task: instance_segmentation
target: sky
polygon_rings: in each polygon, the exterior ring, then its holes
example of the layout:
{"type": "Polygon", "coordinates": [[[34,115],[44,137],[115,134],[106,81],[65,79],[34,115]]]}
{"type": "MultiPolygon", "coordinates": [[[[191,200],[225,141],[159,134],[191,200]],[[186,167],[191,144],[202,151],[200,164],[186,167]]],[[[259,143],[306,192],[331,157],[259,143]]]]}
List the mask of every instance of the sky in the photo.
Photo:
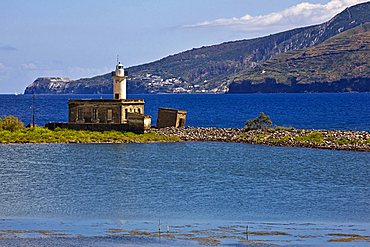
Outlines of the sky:
{"type": "Polygon", "coordinates": [[[263,36],[297,27],[306,26],[325,22],[347,7],[366,1],[361,0],[243,0],[79,0],[0,0],[0,93],[23,93],[24,89],[38,77],[57,76],[75,79],[103,74],[113,70],[118,56],[120,61],[127,67],[147,63],[185,50],[229,41],[263,36]]]}

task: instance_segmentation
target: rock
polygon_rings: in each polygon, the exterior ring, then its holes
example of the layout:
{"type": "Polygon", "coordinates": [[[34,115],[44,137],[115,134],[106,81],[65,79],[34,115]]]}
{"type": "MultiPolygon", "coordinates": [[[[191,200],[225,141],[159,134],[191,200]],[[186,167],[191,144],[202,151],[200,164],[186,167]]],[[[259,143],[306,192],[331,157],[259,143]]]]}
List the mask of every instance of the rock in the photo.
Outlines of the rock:
{"type": "Polygon", "coordinates": [[[169,127],[171,128],[155,129],[154,131],[167,136],[176,136],[185,141],[189,141],[210,142],[214,141],[221,142],[233,142],[253,144],[258,144],[274,146],[280,146],[303,147],[329,149],[370,152],[370,133],[368,132],[345,131],[331,130],[300,130],[296,129],[288,130],[279,130],[275,129],[265,130],[254,130],[246,131],[245,129],[233,128],[197,128],[191,127],[183,128],[179,128],[169,127]]]}

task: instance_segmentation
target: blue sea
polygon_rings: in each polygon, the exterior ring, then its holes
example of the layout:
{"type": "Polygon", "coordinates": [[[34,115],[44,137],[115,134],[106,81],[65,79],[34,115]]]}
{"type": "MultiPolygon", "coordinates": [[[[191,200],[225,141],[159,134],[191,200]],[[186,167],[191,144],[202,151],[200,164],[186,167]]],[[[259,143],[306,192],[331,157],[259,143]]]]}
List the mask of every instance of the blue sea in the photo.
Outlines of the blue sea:
{"type": "MultiPolygon", "coordinates": [[[[188,111],[187,126],[208,127],[243,127],[246,121],[257,116],[261,111],[270,116],[274,124],[308,129],[330,129],[363,130],[370,131],[370,93],[345,93],[341,94],[252,94],[238,95],[226,94],[201,94],[195,95],[173,94],[145,95],[129,95],[128,98],[145,98],[145,114],[153,116],[152,122],[155,126],[158,108],[163,107],[175,108],[188,111]]],[[[48,122],[68,122],[68,99],[95,98],[111,98],[111,95],[35,95],[36,124],[43,125],[48,122]]],[[[29,124],[32,120],[32,95],[0,95],[0,117],[6,115],[14,115],[29,124]]]]}
{"type": "MultiPolygon", "coordinates": [[[[263,243],[267,246],[275,244],[286,246],[342,246],[328,241],[338,234],[370,235],[370,153],[252,145],[233,143],[185,143],[122,144],[48,144],[0,145],[0,246],[62,246],[70,240],[73,247],[80,241],[89,246],[179,246],[198,245],[193,240],[185,241],[186,236],[203,237],[207,234],[216,238],[220,233],[220,245],[238,246],[247,241],[252,246],[263,243]],[[119,235],[112,236],[110,229],[145,231],[149,234],[158,231],[159,225],[162,229],[171,228],[175,238],[129,238],[119,235]],[[247,240],[241,239],[246,225],[253,231],[282,231],[288,234],[283,236],[247,236],[247,240]],[[62,240],[54,235],[37,237],[37,230],[48,230],[73,236],[83,236],[87,239],[71,238],[62,240]],[[231,233],[227,229],[232,229],[233,237],[224,236],[231,233]],[[19,230],[11,234],[5,230],[19,230]]],[[[146,102],[145,110],[155,121],[158,107],[172,107],[188,111],[187,125],[207,127],[242,127],[247,119],[255,117],[262,111],[271,116],[275,124],[300,128],[329,129],[370,130],[370,94],[264,94],[242,95],[134,95],[130,98],[144,98],[146,102]]],[[[67,98],[88,98],[101,96],[73,95],[35,95],[36,119],[39,126],[49,121],[67,121],[67,98]]],[[[32,95],[0,95],[0,115],[15,115],[27,123],[31,121],[32,95]]],[[[366,246],[370,242],[356,241],[344,246],[366,246]]]]}

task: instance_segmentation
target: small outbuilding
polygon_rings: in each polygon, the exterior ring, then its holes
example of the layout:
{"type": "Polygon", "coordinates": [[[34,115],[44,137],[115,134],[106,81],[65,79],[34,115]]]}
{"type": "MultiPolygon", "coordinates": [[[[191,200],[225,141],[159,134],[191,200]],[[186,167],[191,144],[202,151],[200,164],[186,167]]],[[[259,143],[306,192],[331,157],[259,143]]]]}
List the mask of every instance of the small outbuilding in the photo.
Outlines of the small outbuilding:
{"type": "Polygon", "coordinates": [[[158,109],[157,128],[173,127],[180,128],[184,128],[186,123],[186,118],[187,112],[183,110],[179,110],[170,108],[160,108],[158,109]]]}

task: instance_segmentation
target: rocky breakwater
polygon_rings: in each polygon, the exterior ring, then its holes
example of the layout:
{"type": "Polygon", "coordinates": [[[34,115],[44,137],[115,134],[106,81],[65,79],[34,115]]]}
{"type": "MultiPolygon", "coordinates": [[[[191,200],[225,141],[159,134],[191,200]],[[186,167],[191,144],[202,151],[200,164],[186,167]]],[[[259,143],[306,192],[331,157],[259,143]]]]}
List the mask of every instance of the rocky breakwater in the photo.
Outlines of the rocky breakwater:
{"type": "Polygon", "coordinates": [[[174,136],[178,137],[183,141],[217,142],[231,142],[277,146],[302,147],[327,149],[370,152],[370,133],[368,132],[329,130],[309,130],[278,128],[280,127],[263,130],[248,130],[241,128],[197,128],[190,127],[186,128],[165,128],[154,131],[164,135],[172,137],[174,136]]]}

